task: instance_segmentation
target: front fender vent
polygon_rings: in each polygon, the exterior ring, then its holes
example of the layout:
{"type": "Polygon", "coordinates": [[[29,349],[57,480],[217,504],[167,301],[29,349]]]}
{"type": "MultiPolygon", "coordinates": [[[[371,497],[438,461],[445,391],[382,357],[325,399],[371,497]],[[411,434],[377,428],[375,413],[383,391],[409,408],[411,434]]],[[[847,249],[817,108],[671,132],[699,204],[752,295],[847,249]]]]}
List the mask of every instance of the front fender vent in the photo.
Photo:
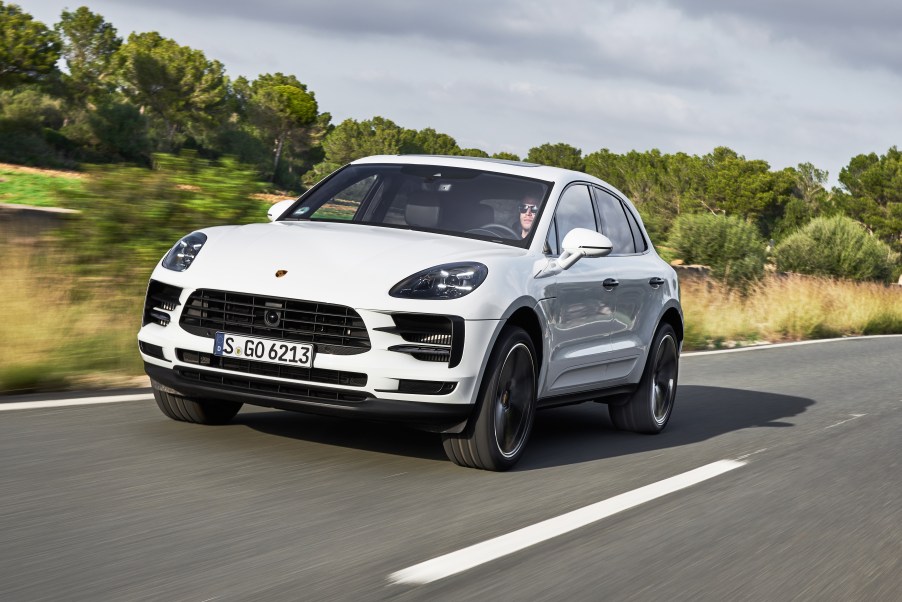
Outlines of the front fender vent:
{"type": "Polygon", "coordinates": [[[180,304],[180,296],[182,292],[181,288],[165,284],[154,280],[150,280],[147,291],[144,308],[142,326],[152,323],[166,327],[171,321],[171,312],[174,312],[180,304]]]}
{"type": "Polygon", "coordinates": [[[463,350],[464,334],[464,320],[456,316],[399,313],[391,315],[396,327],[379,328],[379,330],[398,335],[407,343],[388,347],[389,351],[404,353],[422,361],[448,363],[449,367],[456,367],[460,362],[463,350]]]}

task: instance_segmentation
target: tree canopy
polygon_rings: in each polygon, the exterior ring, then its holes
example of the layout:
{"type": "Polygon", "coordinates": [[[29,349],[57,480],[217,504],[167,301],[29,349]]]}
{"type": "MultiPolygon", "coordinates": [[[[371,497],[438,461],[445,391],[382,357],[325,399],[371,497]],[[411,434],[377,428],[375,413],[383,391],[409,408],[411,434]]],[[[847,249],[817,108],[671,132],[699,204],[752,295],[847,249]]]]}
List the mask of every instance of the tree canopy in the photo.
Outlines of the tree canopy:
{"type": "MultiPolygon", "coordinates": [[[[73,167],[82,164],[124,163],[146,169],[166,163],[160,154],[190,151],[198,161],[221,161],[216,165],[243,166],[274,186],[299,192],[350,161],[372,154],[456,155],[520,161],[519,154],[461,147],[453,136],[431,127],[409,129],[384,116],[347,118],[335,125],[306,84],[293,74],[264,73],[251,80],[244,77],[229,78],[222,63],[157,32],[132,32],[124,42],[113,25],[85,6],[63,11],[51,29],[17,6],[0,0],[0,160],[29,164],[73,167]]],[[[674,223],[686,216],[725,216],[736,232],[735,219],[755,229],[765,239],[780,243],[816,219],[845,216],[863,224],[866,235],[881,240],[897,252],[902,251],[902,153],[894,145],[884,153],[856,154],[838,175],[839,185],[828,190],[829,173],[808,162],[775,171],[766,161],[747,157],[722,145],[703,155],[632,150],[620,154],[604,147],[587,153],[565,142],[547,142],[531,147],[523,160],[590,173],[618,188],[635,203],[655,241],[670,238],[674,223]]]]}
{"type": "Polygon", "coordinates": [[[18,84],[40,82],[50,75],[55,73],[56,64],[60,57],[61,46],[57,35],[43,24],[21,10],[18,5],[0,2],[0,88],[12,87],[18,84]]]}
{"type": "Polygon", "coordinates": [[[115,66],[114,60],[117,52],[122,44],[122,39],[117,36],[116,29],[101,16],[92,12],[87,7],[83,6],[74,11],[63,10],[60,21],[55,28],[62,42],[62,56],[65,60],[69,72],[68,82],[71,93],[76,100],[83,102],[112,90],[112,77],[115,66]]]}
{"type": "Polygon", "coordinates": [[[218,110],[224,107],[228,89],[223,65],[218,61],[207,59],[202,51],[183,46],[154,32],[138,34],[132,33],[120,51],[120,84],[124,93],[139,107],[145,108],[162,121],[166,138],[165,143],[169,150],[174,150],[180,141],[179,137],[187,133],[200,138],[222,112],[218,110]]]}

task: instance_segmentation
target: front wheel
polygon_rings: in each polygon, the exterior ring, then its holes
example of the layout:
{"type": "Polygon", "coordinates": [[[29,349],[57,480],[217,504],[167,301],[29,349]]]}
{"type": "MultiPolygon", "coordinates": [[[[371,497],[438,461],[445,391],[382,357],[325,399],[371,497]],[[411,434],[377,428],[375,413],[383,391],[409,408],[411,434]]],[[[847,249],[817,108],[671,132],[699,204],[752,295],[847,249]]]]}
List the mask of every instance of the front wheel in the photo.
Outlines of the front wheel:
{"type": "Polygon", "coordinates": [[[530,433],[535,413],[537,381],[536,354],[531,340],[523,329],[516,327],[507,327],[502,332],[491,354],[482,382],[475,416],[461,434],[442,434],[444,448],[449,459],[459,465],[487,470],[502,471],[511,468],[520,458],[530,433]]]}
{"type": "Polygon", "coordinates": [[[225,424],[232,420],[244,404],[237,402],[192,400],[183,396],[170,393],[160,389],[157,383],[152,381],[154,397],[158,406],[164,415],[174,420],[207,425],[218,425],[225,424]]]}
{"type": "Polygon", "coordinates": [[[676,394],[678,374],[679,354],[675,333],[672,327],[665,323],[660,326],[654,338],[642,378],[637,389],[625,403],[616,405],[609,405],[609,414],[616,428],[622,430],[648,434],[659,434],[665,427],[671,415],[676,394]]]}

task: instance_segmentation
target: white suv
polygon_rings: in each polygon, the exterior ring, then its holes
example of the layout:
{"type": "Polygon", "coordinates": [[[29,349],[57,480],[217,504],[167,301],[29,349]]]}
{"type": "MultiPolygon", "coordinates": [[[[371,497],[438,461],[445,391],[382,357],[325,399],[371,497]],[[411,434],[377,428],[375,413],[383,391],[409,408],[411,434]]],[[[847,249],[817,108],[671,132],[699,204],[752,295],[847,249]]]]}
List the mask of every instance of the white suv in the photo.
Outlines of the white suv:
{"type": "Polygon", "coordinates": [[[443,156],[373,156],[355,161],[332,174],[297,200],[282,201],[269,210],[270,223],[205,228],[182,238],[154,269],[148,289],[138,344],[160,408],[169,418],[208,425],[232,420],[243,403],[304,412],[397,421],[441,434],[447,456],[457,464],[492,470],[509,469],[521,457],[537,408],[590,401],[606,402],[617,428],[646,433],[659,433],[669,420],[676,392],[683,323],[675,271],[658,257],[632,204],[612,186],[587,174],[528,163],[443,156]]]}

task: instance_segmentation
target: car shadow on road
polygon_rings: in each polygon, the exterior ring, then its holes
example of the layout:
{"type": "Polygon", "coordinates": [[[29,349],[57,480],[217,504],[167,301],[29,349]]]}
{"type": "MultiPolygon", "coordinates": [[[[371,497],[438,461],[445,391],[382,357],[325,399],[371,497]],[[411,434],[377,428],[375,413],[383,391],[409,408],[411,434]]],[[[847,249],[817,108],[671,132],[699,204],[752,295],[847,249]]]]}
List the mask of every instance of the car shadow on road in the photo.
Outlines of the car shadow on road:
{"type": "MultiPolygon", "coordinates": [[[[758,391],[692,385],[679,388],[673,416],[665,432],[655,437],[617,431],[609,419],[606,405],[591,403],[539,411],[523,460],[513,469],[519,471],[546,468],[687,445],[731,432],[754,427],[777,428],[793,427],[786,419],[804,413],[815,401],[805,398],[758,391]]],[[[433,460],[446,460],[438,435],[411,430],[397,425],[275,411],[240,413],[235,423],[272,435],[327,445],[433,460]]]]}
{"type": "Polygon", "coordinates": [[[679,387],[672,418],[664,432],[655,436],[636,434],[616,430],[609,418],[607,408],[600,404],[590,404],[553,409],[540,414],[525,454],[518,468],[526,470],[577,463],[686,445],[710,439],[723,434],[750,428],[790,428],[795,426],[786,420],[804,412],[816,402],[810,399],[760,391],[691,385],[679,387]]]}
{"type": "Polygon", "coordinates": [[[241,412],[232,423],[240,424],[266,434],[319,444],[401,456],[435,460],[446,460],[438,434],[419,431],[395,424],[350,418],[341,418],[277,410],[271,411],[241,412]]]}

